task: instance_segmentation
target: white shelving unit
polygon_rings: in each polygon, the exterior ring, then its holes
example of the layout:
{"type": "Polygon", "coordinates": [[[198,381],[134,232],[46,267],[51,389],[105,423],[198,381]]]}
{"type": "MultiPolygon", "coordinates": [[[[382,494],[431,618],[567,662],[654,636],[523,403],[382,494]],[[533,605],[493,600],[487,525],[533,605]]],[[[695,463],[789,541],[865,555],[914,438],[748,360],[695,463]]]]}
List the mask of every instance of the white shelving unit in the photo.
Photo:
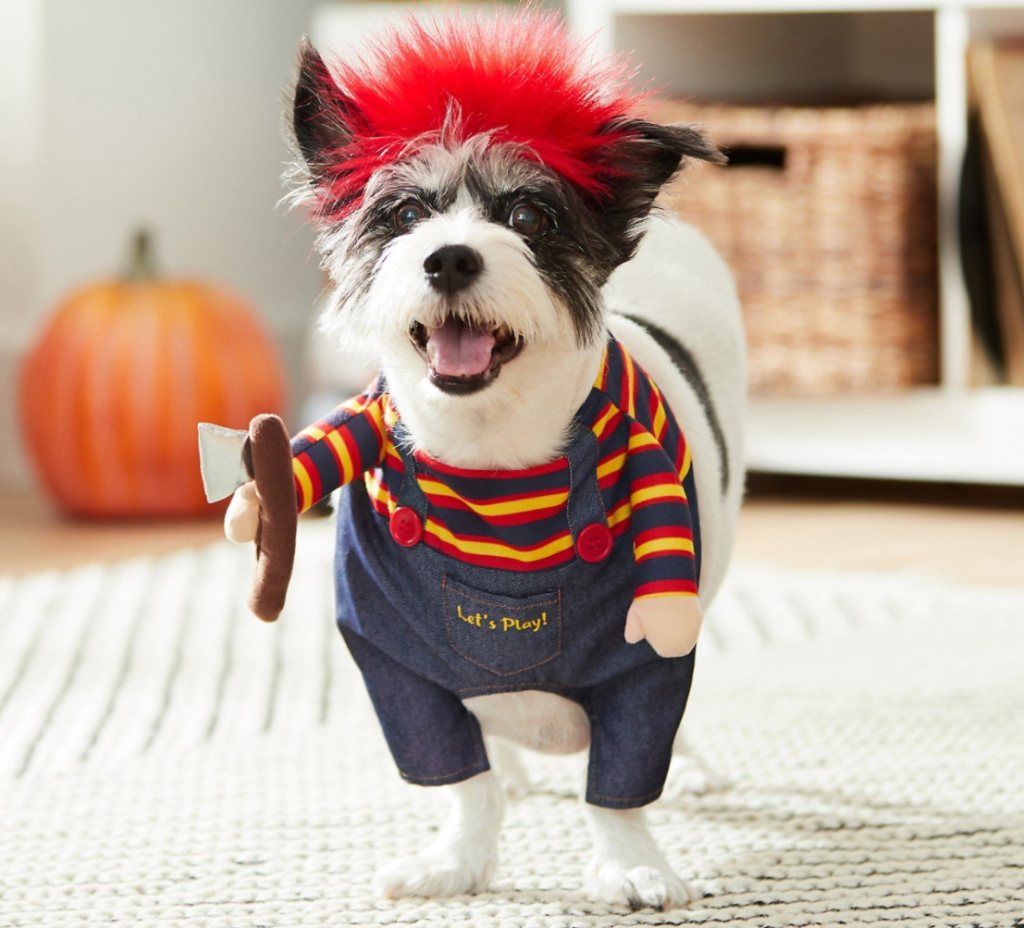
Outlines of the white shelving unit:
{"type": "Polygon", "coordinates": [[[920,2],[916,0],[768,0],[565,0],[567,19],[580,34],[593,35],[597,49],[629,52],[646,77],[677,94],[728,97],[745,91],[762,96],[774,86],[790,94],[802,80],[809,92],[834,79],[835,64],[826,46],[815,61],[815,36],[834,41],[838,22],[862,43],[875,43],[875,54],[852,54],[855,78],[900,92],[916,82],[935,97],[939,138],[940,307],[942,386],[896,396],[808,400],[755,399],[751,402],[748,453],[751,468],[768,472],[1024,485],[1024,388],[970,389],[968,382],[971,347],[969,305],[961,273],[957,225],[957,187],[966,141],[967,88],[964,62],[968,42],[977,37],[1024,34],[1024,2],[920,2]],[[773,73],[752,63],[758,33],[773,45],[773,73]],[[930,59],[922,76],[919,51],[923,34],[930,59]],[[793,25],[792,56],[784,53],[787,26],[793,25]],[[729,35],[735,17],[735,44],[729,35]],[[908,30],[903,44],[899,29],[908,30]]]}

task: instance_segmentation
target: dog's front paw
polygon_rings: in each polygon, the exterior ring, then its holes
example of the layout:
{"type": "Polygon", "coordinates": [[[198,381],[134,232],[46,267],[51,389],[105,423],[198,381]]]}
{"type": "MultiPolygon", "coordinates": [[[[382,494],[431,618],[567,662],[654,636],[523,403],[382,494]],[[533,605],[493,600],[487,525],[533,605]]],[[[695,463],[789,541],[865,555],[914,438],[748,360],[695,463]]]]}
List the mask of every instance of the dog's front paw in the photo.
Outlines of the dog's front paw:
{"type": "Polygon", "coordinates": [[[633,910],[649,907],[660,911],[685,906],[696,899],[699,895],[667,866],[635,865],[619,860],[594,858],[588,867],[586,881],[588,893],[593,899],[613,905],[627,905],[633,910]]]}
{"type": "Polygon", "coordinates": [[[408,896],[445,897],[476,893],[487,888],[495,872],[497,863],[495,853],[480,849],[469,850],[448,848],[443,851],[427,852],[394,861],[379,870],[374,881],[377,893],[386,898],[399,898],[408,896]]]}

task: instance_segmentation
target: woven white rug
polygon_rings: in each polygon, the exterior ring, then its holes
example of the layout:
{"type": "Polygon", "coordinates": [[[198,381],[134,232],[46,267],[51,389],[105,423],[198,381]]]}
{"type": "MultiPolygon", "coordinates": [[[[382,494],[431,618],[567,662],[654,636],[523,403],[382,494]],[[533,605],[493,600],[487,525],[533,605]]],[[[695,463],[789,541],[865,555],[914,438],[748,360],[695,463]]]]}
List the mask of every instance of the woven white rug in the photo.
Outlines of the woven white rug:
{"type": "Polygon", "coordinates": [[[492,893],[452,900],[386,902],[372,897],[368,883],[376,865],[424,844],[444,811],[439,793],[402,784],[392,766],[361,685],[332,625],[329,525],[305,525],[288,611],[276,626],[263,626],[243,611],[251,554],[225,545],[163,558],[0,582],[0,926],[146,925],[237,928],[264,926],[463,925],[484,928],[578,928],[644,925],[831,926],[835,925],[1024,926],[1024,591],[971,591],[920,578],[805,574],[737,569],[709,619],[686,726],[690,742],[731,784],[711,792],[695,764],[678,759],[665,797],[650,810],[654,828],[672,863],[706,895],[688,911],[631,913],[592,904],[582,893],[580,875],[589,850],[577,802],[578,768],[572,761],[529,760],[538,792],[511,805],[502,840],[502,871],[492,893]]]}

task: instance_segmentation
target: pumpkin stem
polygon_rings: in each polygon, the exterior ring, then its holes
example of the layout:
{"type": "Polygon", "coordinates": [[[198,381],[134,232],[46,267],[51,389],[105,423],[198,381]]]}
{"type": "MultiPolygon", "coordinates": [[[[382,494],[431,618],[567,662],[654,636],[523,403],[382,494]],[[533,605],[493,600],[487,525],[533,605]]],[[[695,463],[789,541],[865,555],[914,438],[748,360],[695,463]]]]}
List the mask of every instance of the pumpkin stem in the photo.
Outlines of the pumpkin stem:
{"type": "Polygon", "coordinates": [[[152,239],[148,230],[143,228],[136,231],[133,236],[129,261],[125,277],[135,282],[143,282],[151,280],[157,276],[155,260],[153,254],[152,239]]]}

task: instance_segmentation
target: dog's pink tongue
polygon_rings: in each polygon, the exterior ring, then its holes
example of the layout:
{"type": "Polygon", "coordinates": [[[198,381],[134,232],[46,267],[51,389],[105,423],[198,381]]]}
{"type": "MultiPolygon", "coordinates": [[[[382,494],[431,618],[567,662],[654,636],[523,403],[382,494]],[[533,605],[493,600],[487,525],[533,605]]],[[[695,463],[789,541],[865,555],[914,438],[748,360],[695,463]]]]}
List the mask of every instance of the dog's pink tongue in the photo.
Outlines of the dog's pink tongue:
{"type": "Polygon", "coordinates": [[[482,374],[489,366],[495,341],[492,335],[476,330],[454,318],[448,318],[442,326],[431,331],[427,344],[427,352],[436,373],[449,377],[464,377],[482,374]]]}

